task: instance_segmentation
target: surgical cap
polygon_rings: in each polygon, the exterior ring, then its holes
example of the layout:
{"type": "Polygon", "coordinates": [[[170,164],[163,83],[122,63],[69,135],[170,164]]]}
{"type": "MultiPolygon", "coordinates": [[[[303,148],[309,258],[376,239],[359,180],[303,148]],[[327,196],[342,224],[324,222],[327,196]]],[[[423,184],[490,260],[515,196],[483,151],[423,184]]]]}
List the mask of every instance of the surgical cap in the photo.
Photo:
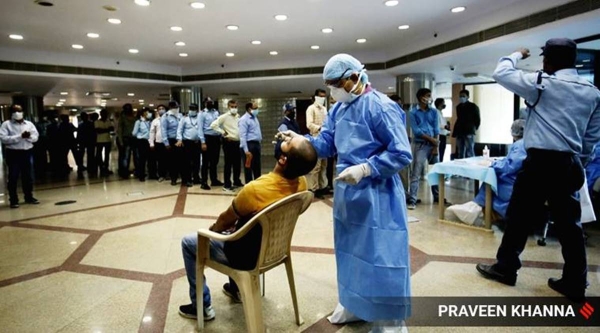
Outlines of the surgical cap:
{"type": "MultiPolygon", "coordinates": [[[[359,61],[355,58],[350,55],[346,54],[337,54],[328,60],[324,68],[323,74],[323,78],[325,81],[329,80],[333,80],[344,79],[350,77],[352,73],[358,73],[364,70],[364,65],[359,61]]],[[[366,73],[363,73],[361,79],[364,82],[368,82],[368,78],[366,73]]]]}
{"type": "Polygon", "coordinates": [[[524,119],[519,119],[514,121],[511,127],[511,135],[514,137],[523,137],[524,133],[525,121],[524,119]]]}

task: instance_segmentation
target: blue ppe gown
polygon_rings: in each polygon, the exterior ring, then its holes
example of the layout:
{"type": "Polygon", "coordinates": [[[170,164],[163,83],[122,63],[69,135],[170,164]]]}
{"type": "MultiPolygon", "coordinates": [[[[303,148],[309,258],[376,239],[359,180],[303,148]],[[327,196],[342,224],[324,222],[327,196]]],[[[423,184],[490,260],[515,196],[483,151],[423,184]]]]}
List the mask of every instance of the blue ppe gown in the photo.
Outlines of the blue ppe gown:
{"type": "MultiPolygon", "coordinates": [[[[497,193],[493,193],[492,202],[493,210],[505,218],[507,210],[512,193],[514,184],[518,173],[521,168],[523,163],[527,156],[523,141],[522,139],[513,143],[507,156],[503,159],[493,162],[492,167],[495,172],[497,180],[497,193]]],[[[485,189],[482,187],[473,201],[483,207],[485,204],[485,189]]]]}
{"type": "Polygon", "coordinates": [[[600,178],[600,147],[596,146],[593,153],[590,157],[590,161],[587,165],[585,169],[586,173],[587,182],[589,193],[592,193],[592,189],[596,179],[600,178]]]}
{"type": "Polygon", "coordinates": [[[398,172],[411,163],[411,151],[406,132],[404,111],[386,96],[369,88],[363,94],[350,103],[336,103],[328,114],[319,136],[309,138],[321,159],[338,154],[337,175],[350,166],[368,163],[373,173],[353,186],[340,181],[335,182],[334,201],[334,235],[339,301],[346,309],[365,321],[406,319],[410,314],[410,263],[405,194],[398,172]]]}

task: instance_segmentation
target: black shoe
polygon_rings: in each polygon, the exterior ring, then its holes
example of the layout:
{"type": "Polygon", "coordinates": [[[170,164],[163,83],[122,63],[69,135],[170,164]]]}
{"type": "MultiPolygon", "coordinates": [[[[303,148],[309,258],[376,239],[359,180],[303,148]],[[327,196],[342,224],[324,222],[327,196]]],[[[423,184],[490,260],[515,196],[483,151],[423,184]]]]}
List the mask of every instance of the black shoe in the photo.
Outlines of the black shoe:
{"type": "Polygon", "coordinates": [[[19,203],[11,203],[10,206],[10,208],[14,209],[15,208],[19,208],[19,206],[20,208],[19,203]]]}
{"type": "Polygon", "coordinates": [[[477,264],[476,269],[481,274],[486,278],[491,279],[510,286],[515,286],[517,277],[517,273],[515,272],[511,274],[506,274],[498,271],[496,265],[477,264]]]}
{"type": "Polygon", "coordinates": [[[212,181],[211,184],[211,186],[215,187],[222,186],[225,184],[218,180],[215,181],[212,181]]]}
{"type": "Polygon", "coordinates": [[[186,185],[186,187],[192,187],[193,185],[193,183],[191,182],[187,182],[186,185]]]}
{"type": "Polygon", "coordinates": [[[582,303],[586,300],[585,295],[585,290],[589,284],[587,282],[585,286],[578,286],[575,284],[565,282],[563,279],[550,278],[548,281],[548,285],[550,288],[563,295],[570,300],[578,303],[582,303]]]}
{"type": "Polygon", "coordinates": [[[239,188],[240,187],[245,187],[243,186],[245,185],[240,182],[234,182],[233,187],[239,188]]]}
{"type": "MultiPolygon", "coordinates": [[[[453,205],[445,199],[444,200],[444,205],[448,206],[453,205]]],[[[439,203],[439,198],[435,198],[434,201],[435,204],[439,203]]]]}
{"type": "Polygon", "coordinates": [[[241,297],[239,291],[235,292],[233,292],[231,287],[229,283],[225,283],[222,290],[225,295],[229,297],[236,303],[242,303],[241,297]]]}
{"type": "MultiPolygon", "coordinates": [[[[197,319],[197,309],[194,305],[190,304],[186,305],[183,305],[179,307],[179,314],[183,317],[191,319],[197,319]]],[[[212,307],[213,306],[209,306],[204,308],[204,321],[209,321],[214,319],[215,317],[215,312],[212,307]]]]}
{"type": "Polygon", "coordinates": [[[198,185],[202,184],[202,181],[200,180],[194,180],[193,183],[194,185],[198,185]]]}
{"type": "Polygon", "coordinates": [[[26,199],[25,202],[29,204],[33,204],[36,205],[40,203],[36,198],[31,197],[31,198],[26,199]]]}
{"type": "Polygon", "coordinates": [[[204,183],[201,185],[201,189],[206,190],[211,190],[211,188],[208,184],[204,183]]]}
{"type": "Polygon", "coordinates": [[[171,183],[172,187],[173,186],[177,185],[177,181],[176,180],[172,180],[171,183]]]}
{"type": "MultiPolygon", "coordinates": [[[[417,205],[415,204],[419,204],[423,201],[421,199],[417,199],[416,202],[413,203],[413,204],[417,205]]],[[[410,204],[411,203],[410,199],[407,198],[406,201],[407,204],[410,204]]]]}
{"type": "Polygon", "coordinates": [[[321,190],[319,190],[312,192],[314,193],[314,197],[321,200],[325,199],[325,197],[323,195],[321,190]]]}

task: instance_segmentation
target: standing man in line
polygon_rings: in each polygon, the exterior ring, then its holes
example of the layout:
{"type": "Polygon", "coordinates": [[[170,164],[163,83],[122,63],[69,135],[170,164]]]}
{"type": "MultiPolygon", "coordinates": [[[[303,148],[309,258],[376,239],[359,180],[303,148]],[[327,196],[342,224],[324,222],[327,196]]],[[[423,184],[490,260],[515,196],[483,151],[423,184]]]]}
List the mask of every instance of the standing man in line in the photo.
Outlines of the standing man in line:
{"type": "MultiPolygon", "coordinates": [[[[135,147],[136,138],[132,134],[136,120],[136,118],[133,113],[133,108],[131,104],[128,103],[123,105],[122,111],[119,120],[117,130],[117,143],[119,150],[119,174],[121,178],[129,178],[130,174],[130,163],[133,151],[135,147]]],[[[136,166],[134,161],[134,163],[134,169],[136,166]]]]}
{"type": "Polygon", "coordinates": [[[543,72],[525,74],[516,68],[518,62],[531,56],[528,49],[521,49],[508,56],[501,58],[493,75],[494,79],[502,86],[525,99],[529,109],[523,140],[527,156],[516,179],[506,215],[506,228],[496,256],[497,262],[493,265],[478,264],[476,268],[485,277],[512,286],[516,285],[517,273],[521,266],[520,255],[525,246],[534,222],[541,219],[547,202],[562,249],[562,254],[565,262],[561,279],[552,278],[548,280],[549,287],[570,299],[579,302],[584,300],[587,284],[587,269],[586,252],[581,221],[581,209],[577,192],[584,184],[584,168],[595,146],[600,140],[600,91],[588,81],[580,77],[575,67],[577,55],[577,44],[570,39],[558,38],[548,40],[543,49],[543,72]]]}
{"type": "Polygon", "coordinates": [[[183,149],[183,157],[181,169],[182,181],[188,187],[192,187],[193,183],[200,184],[200,177],[199,173],[200,169],[200,155],[201,153],[199,135],[200,120],[198,114],[198,104],[190,104],[188,115],[183,117],[179,123],[177,133],[177,141],[176,146],[183,149]]]}
{"type": "Polygon", "coordinates": [[[19,200],[17,192],[17,183],[20,175],[26,203],[33,204],[39,204],[39,201],[33,197],[33,158],[32,151],[33,145],[38,139],[39,134],[33,123],[24,119],[22,107],[16,104],[11,106],[11,119],[4,121],[0,127],[0,140],[5,149],[5,156],[8,167],[8,185],[10,208],[19,208],[19,200]]]}
{"type": "Polygon", "coordinates": [[[177,180],[183,159],[181,148],[175,146],[177,139],[177,130],[182,117],[179,111],[179,105],[177,101],[171,100],[168,105],[169,110],[161,117],[161,133],[163,137],[163,143],[165,146],[166,153],[165,159],[167,162],[171,180],[171,185],[174,186],[177,184],[177,180]]]}
{"type": "Polygon", "coordinates": [[[244,165],[245,182],[246,184],[255,179],[259,178],[261,175],[261,145],[262,135],[259,121],[257,117],[259,112],[257,103],[247,103],[245,107],[246,112],[239,120],[238,124],[240,139],[240,147],[242,151],[242,161],[244,165]]]}
{"type": "Polygon", "coordinates": [[[110,133],[114,131],[114,124],[108,117],[108,113],[107,109],[102,109],[100,112],[100,119],[94,124],[97,135],[96,148],[96,163],[100,170],[100,174],[103,178],[113,173],[109,168],[110,156],[112,145],[110,133]]]}
{"type": "Polygon", "coordinates": [[[238,112],[238,106],[236,100],[228,100],[228,110],[220,116],[210,125],[211,129],[220,133],[223,138],[223,149],[225,161],[224,174],[224,182],[223,191],[232,191],[236,188],[245,186],[241,183],[240,176],[240,165],[241,161],[240,150],[240,141],[238,123],[239,119],[238,112]],[[233,184],[231,180],[231,174],[233,170],[233,184]]]}
{"type": "Polygon", "coordinates": [[[460,104],[456,106],[457,115],[456,122],[454,126],[454,130],[452,132],[452,137],[456,138],[458,159],[466,158],[475,156],[474,149],[474,142],[475,134],[480,125],[480,112],[478,107],[476,104],[469,101],[470,94],[468,90],[463,90],[459,92],[460,104]]]}
{"type": "Polygon", "coordinates": [[[150,130],[149,139],[149,146],[151,151],[154,155],[156,163],[156,166],[148,167],[152,178],[153,171],[156,171],[158,182],[161,182],[165,180],[167,173],[167,166],[165,146],[163,140],[161,129],[161,121],[162,117],[166,112],[166,108],[163,104],[157,106],[157,117],[152,121],[150,130]]]}
{"type": "Polygon", "coordinates": [[[443,98],[437,98],[434,103],[438,114],[439,120],[439,161],[443,163],[443,160],[446,148],[447,141],[447,137],[450,133],[449,128],[449,124],[443,115],[443,110],[447,107],[443,98]]]}
{"type": "Polygon", "coordinates": [[[221,134],[217,131],[213,130],[210,126],[219,116],[219,111],[215,109],[213,101],[208,97],[205,104],[206,108],[200,117],[200,125],[199,134],[202,145],[202,181],[201,188],[205,190],[210,190],[211,188],[208,184],[208,174],[210,169],[210,174],[211,186],[223,186],[224,184],[218,180],[217,170],[217,166],[219,162],[221,143],[221,134]]]}
{"type": "MultiPolygon", "coordinates": [[[[327,93],[322,89],[317,89],[313,97],[314,103],[306,110],[306,125],[311,136],[317,137],[321,130],[327,116],[327,110],[325,106],[327,93]]],[[[307,177],[309,188],[315,195],[316,198],[320,199],[324,199],[324,195],[327,190],[327,158],[319,158],[314,168],[307,177]]]]}
{"type": "Polygon", "coordinates": [[[296,120],[296,107],[290,103],[286,103],[283,108],[284,110],[284,116],[280,123],[278,128],[278,132],[281,132],[289,130],[293,131],[296,133],[300,134],[300,127],[296,120]]]}
{"type": "MultiPolygon", "coordinates": [[[[410,124],[413,135],[412,145],[413,159],[412,170],[410,180],[410,186],[408,204],[407,208],[413,211],[416,207],[418,194],[421,177],[430,162],[432,164],[438,163],[439,133],[439,119],[437,111],[431,107],[432,99],[430,90],[426,88],[422,88],[417,91],[416,96],[419,104],[410,111],[410,124]]],[[[439,201],[439,194],[438,185],[431,186],[431,191],[435,202],[439,201]]]]}

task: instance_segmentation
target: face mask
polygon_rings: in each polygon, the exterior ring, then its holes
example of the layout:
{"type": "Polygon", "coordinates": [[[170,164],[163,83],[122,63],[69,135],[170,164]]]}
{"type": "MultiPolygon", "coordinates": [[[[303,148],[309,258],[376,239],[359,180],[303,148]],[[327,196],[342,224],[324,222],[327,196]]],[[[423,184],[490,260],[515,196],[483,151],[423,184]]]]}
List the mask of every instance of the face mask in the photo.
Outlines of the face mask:
{"type": "Polygon", "coordinates": [[[163,109],[159,109],[158,113],[159,111],[159,116],[161,116],[165,114],[166,112],[167,111],[163,109]]]}
{"type": "Polygon", "coordinates": [[[258,110],[260,109],[255,109],[251,111],[253,116],[256,117],[257,117],[260,111],[258,110]]]}
{"type": "Polygon", "coordinates": [[[446,107],[446,105],[443,105],[441,109],[444,110],[446,107]]]}
{"type": "Polygon", "coordinates": [[[232,115],[236,115],[238,113],[238,109],[236,108],[233,108],[229,109],[229,111],[232,115]]]}
{"type": "Polygon", "coordinates": [[[324,106],[325,104],[325,97],[320,97],[316,96],[315,98],[315,102],[320,105],[324,106]]]}
{"type": "Polygon", "coordinates": [[[345,103],[349,103],[360,96],[352,93],[350,93],[353,91],[357,88],[361,81],[362,73],[363,72],[361,72],[357,81],[350,91],[352,91],[351,92],[347,92],[343,87],[340,88],[336,87],[331,87],[330,85],[331,93],[332,97],[338,102],[345,103]]]}
{"type": "Polygon", "coordinates": [[[291,112],[288,114],[288,118],[292,120],[295,119],[296,115],[296,112],[291,112]]]}
{"type": "Polygon", "coordinates": [[[13,119],[17,121],[22,120],[23,118],[23,112],[14,112],[12,116],[13,119]]]}
{"type": "Polygon", "coordinates": [[[430,105],[432,103],[432,99],[430,98],[423,98],[422,101],[424,104],[430,105]]]}
{"type": "Polygon", "coordinates": [[[153,117],[154,116],[150,113],[149,112],[146,116],[147,121],[148,120],[151,120],[153,117]]]}
{"type": "Polygon", "coordinates": [[[461,97],[459,98],[460,102],[461,103],[465,103],[469,100],[468,99],[467,97],[461,97]]]}
{"type": "Polygon", "coordinates": [[[179,112],[179,108],[175,108],[177,109],[171,109],[171,112],[174,114],[178,114],[179,112]]]}
{"type": "Polygon", "coordinates": [[[209,110],[213,109],[213,104],[211,103],[207,103],[206,106],[207,109],[209,110]]]}
{"type": "Polygon", "coordinates": [[[198,112],[196,111],[189,111],[189,117],[196,117],[198,112]]]}

